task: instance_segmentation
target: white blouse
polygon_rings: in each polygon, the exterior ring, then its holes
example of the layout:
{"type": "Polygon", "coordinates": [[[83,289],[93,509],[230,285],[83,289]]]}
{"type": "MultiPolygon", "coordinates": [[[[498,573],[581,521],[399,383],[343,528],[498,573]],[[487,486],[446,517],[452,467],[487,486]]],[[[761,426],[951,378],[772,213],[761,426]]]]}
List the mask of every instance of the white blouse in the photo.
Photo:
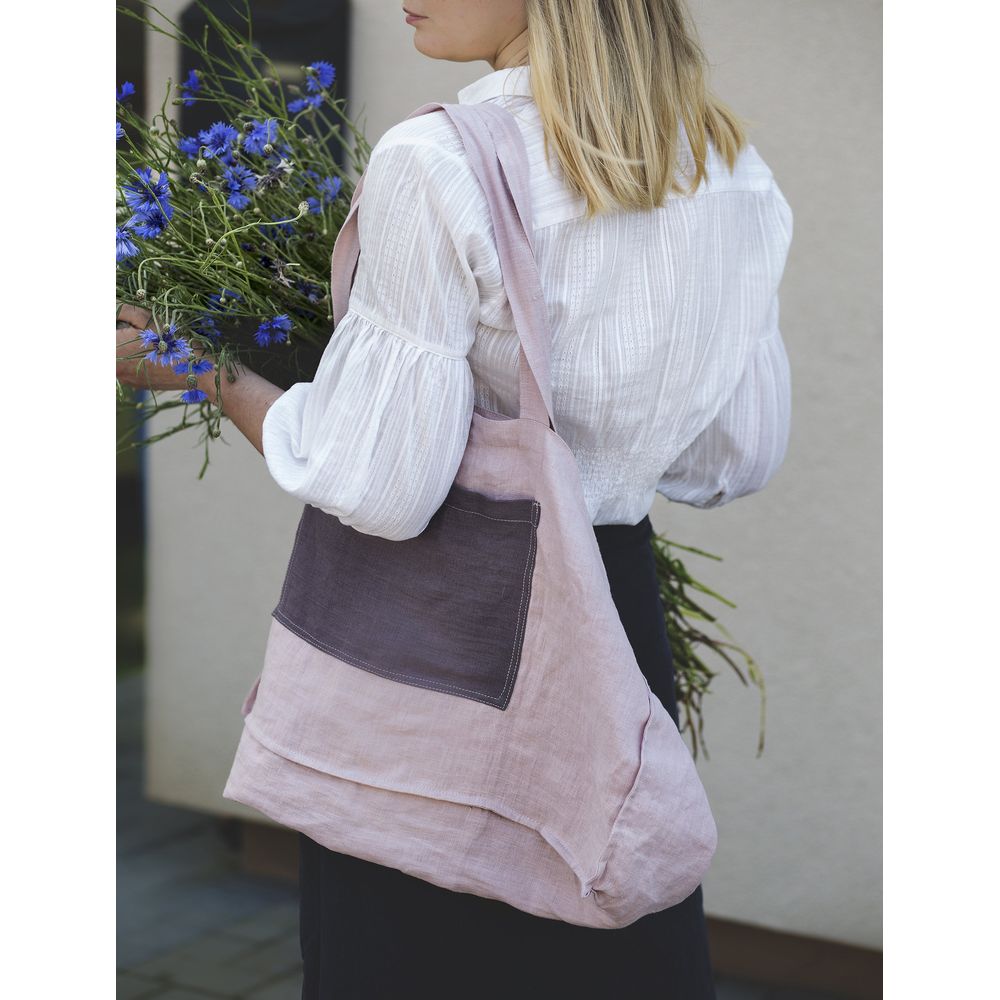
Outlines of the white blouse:
{"type": "MultiPolygon", "coordinates": [[[[553,334],[552,373],[555,426],[578,460],[591,522],[635,524],[649,512],[656,494],[699,508],[717,507],[763,488],[785,459],[790,423],[790,371],[779,327],[778,290],[792,233],[792,214],[770,171],[752,145],[742,151],[733,175],[711,147],[707,179],[692,197],[673,193],[654,211],[621,211],[584,220],[585,200],[567,187],[557,164],[546,165],[540,119],[530,92],[528,66],[492,71],[458,92],[458,103],[500,101],[518,117],[531,163],[535,252],[553,334]]],[[[326,349],[313,382],[295,384],[269,408],[262,431],[267,468],[281,488],[361,531],[399,541],[421,534],[455,480],[477,403],[512,417],[518,413],[518,342],[504,286],[487,203],[453,124],[442,115],[423,115],[392,126],[372,149],[358,215],[361,252],[348,309],[326,349]]]]}

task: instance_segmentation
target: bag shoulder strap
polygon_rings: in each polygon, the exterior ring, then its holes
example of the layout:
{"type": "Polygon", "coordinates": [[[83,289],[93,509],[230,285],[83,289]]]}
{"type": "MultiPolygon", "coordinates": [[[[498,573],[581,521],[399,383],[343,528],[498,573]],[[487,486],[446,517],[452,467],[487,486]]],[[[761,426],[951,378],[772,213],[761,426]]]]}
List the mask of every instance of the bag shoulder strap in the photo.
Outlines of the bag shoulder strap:
{"type": "MultiPolygon", "coordinates": [[[[519,338],[519,417],[537,420],[555,430],[551,383],[551,331],[534,254],[528,159],[521,131],[512,115],[503,106],[487,103],[464,105],[432,102],[416,108],[407,118],[438,111],[446,113],[455,125],[467,152],[469,162],[481,185],[489,205],[504,282],[519,338]]],[[[349,211],[336,241],[331,258],[331,291],[335,329],[346,312],[360,251],[357,232],[357,210],[364,183],[364,172],[357,181],[349,211]]]]}

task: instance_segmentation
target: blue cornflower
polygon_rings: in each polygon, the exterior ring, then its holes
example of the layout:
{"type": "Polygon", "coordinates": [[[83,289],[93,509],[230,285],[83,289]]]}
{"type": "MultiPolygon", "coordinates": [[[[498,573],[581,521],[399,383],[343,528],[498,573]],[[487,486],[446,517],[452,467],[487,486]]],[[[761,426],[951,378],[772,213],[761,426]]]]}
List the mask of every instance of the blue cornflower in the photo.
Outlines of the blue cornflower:
{"type": "Polygon", "coordinates": [[[271,342],[271,328],[269,320],[264,320],[259,325],[257,330],[254,335],[255,339],[259,346],[264,347],[269,346],[271,342]]]}
{"type": "Polygon", "coordinates": [[[141,337],[146,347],[152,348],[145,358],[151,362],[157,362],[163,366],[170,366],[187,358],[191,353],[191,349],[185,338],[176,335],[176,324],[170,324],[167,330],[161,333],[148,329],[142,332],[141,337]]]}
{"type": "Polygon", "coordinates": [[[245,151],[254,155],[264,155],[264,146],[268,144],[274,144],[277,138],[278,130],[276,119],[267,119],[263,123],[255,120],[248,123],[242,137],[242,144],[245,151]]]}
{"type": "Polygon", "coordinates": [[[124,186],[123,191],[126,202],[135,212],[144,213],[155,209],[161,212],[169,220],[172,216],[172,208],[169,202],[170,195],[168,174],[164,171],[160,174],[158,180],[153,184],[151,167],[135,168],[141,183],[124,186]]]}
{"type": "Polygon", "coordinates": [[[126,259],[137,255],[140,251],[138,246],[133,240],[126,226],[116,226],[116,262],[121,262],[126,259]]]}
{"type": "Polygon", "coordinates": [[[323,199],[327,203],[334,201],[339,195],[341,188],[341,177],[335,177],[327,176],[317,185],[323,199]]]}
{"type": "Polygon", "coordinates": [[[309,106],[314,107],[318,107],[322,102],[322,95],[313,95],[302,98],[295,99],[288,104],[288,109],[292,114],[297,113],[309,106]]]}
{"type": "Polygon", "coordinates": [[[309,69],[313,70],[314,74],[307,74],[306,89],[313,93],[328,89],[333,84],[335,77],[335,68],[327,61],[317,61],[310,64],[309,69]]]}
{"type": "Polygon", "coordinates": [[[121,123],[116,120],[116,142],[125,136],[125,132],[121,123]]]}
{"type": "Polygon", "coordinates": [[[135,231],[137,235],[143,239],[153,239],[159,236],[167,226],[168,218],[157,206],[135,213],[125,224],[135,231]]]}
{"type": "Polygon", "coordinates": [[[191,69],[189,72],[187,79],[182,85],[182,89],[183,107],[191,107],[195,102],[195,98],[193,94],[200,90],[201,84],[196,70],[191,69]]]}
{"type": "Polygon", "coordinates": [[[177,142],[178,149],[190,159],[195,159],[199,156],[200,144],[197,138],[193,137],[183,137],[177,142]]]}
{"type": "Polygon", "coordinates": [[[287,314],[280,314],[271,319],[271,327],[275,342],[281,342],[286,341],[293,325],[287,314]]]}
{"type": "Polygon", "coordinates": [[[320,214],[323,208],[334,201],[337,197],[341,189],[341,178],[328,176],[319,181],[317,185],[320,194],[319,198],[311,196],[306,199],[309,205],[309,209],[312,214],[320,214]]]}
{"type": "Polygon", "coordinates": [[[255,190],[258,180],[251,170],[242,166],[231,166],[223,172],[223,189],[229,192],[227,201],[230,206],[237,210],[242,210],[250,205],[250,199],[242,192],[255,190]]]}
{"type": "Polygon", "coordinates": [[[322,288],[314,283],[302,279],[298,279],[294,287],[303,294],[309,302],[314,303],[319,302],[322,296],[322,288]]]}
{"type": "Polygon", "coordinates": [[[204,154],[205,158],[219,158],[227,162],[231,155],[230,147],[238,140],[239,133],[233,126],[222,122],[216,122],[209,129],[200,131],[198,137],[201,142],[205,147],[204,154]]]}
{"type": "Polygon", "coordinates": [[[213,293],[208,296],[209,302],[208,308],[218,313],[227,314],[233,311],[233,303],[242,299],[240,294],[222,287],[219,293],[213,293]]]}
{"type": "Polygon", "coordinates": [[[131,82],[125,81],[117,91],[116,94],[116,103],[121,103],[128,97],[135,94],[135,87],[131,82]]]}
{"type": "Polygon", "coordinates": [[[186,373],[198,375],[207,373],[213,370],[214,364],[210,360],[203,358],[179,362],[173,366],[173,371],[177,374],[186,374],[186,373]]]}
{"type": "Polygon", "coordinates": [[[192,331],[196,334],[216,341],[221,335],[217,328],[215,319],[209,315],[204,315],[192,324],[192,331]]]}
{"type": "Polygon", "coordinates": [[[257,344],[262,347],[266,347],[274,343],[281,343],[287,340],[293,324],[287,314],[279,314],[271,319],[262,321],[254,335],[257,344]]]}
{"type": "Polygon", "coordinates": [[[182,401],[193,404],[202,402],[207,399],[207,395],[203,390],[197,389],[187,389],[180,397],[182,401]]]}

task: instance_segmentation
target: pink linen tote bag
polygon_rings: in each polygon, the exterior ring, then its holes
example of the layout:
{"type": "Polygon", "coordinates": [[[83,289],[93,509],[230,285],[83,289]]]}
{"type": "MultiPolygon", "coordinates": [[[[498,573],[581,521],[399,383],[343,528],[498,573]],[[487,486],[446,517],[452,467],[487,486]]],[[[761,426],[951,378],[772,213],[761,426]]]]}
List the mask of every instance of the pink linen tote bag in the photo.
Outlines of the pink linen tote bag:
{"type": "MultiPolygon", "coordinates": [[[[502,271],[519,337],[520,416],[513,418],[476,406],[463,459],[446,499],[420,535],[400,542],[362,533],[308,504],[303,511],[259,677],[242,705],[244,726],[224,794],[336,851],[391,867],[451,890],[495,898],[535,915],[597,928],[618,928],[685,899],[700,884],[717,846],[717,829],[691,754],[663,705],[649,690],[614,605],[573,453],[554,428],[550,372],[551,334],[533,253],[527,154],[511,112],[498,106],[429,103],[407,117],[443,110],[455,124],[490,204],[502,271]]],[[[359,252],[356,216],[363,174],[331,257],[335,326],[345,314],[359,252]]]]}

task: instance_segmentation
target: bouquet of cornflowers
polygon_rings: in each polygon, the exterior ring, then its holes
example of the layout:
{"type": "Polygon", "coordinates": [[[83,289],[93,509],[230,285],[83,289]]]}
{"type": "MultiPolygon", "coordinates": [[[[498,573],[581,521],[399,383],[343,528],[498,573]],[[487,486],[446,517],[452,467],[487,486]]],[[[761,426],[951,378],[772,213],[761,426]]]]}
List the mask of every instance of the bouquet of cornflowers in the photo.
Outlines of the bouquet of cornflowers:
{"type": "MultiPolygon", "coordinates": [[[[188,388],[172,399],[153,393],[139,403],[119,384],[119,402],[138,416],[138,427],[157,412],[180,410],[176,424],[132,443],[146,445],[188,428],[200,429],[206,450],[199,477],[206,472],[210,442],[221,435],[223,414],[198,388],[196,376],[214,371],[217,385],[242,363],[283,387],[312,378],[332,330],[329,254],[349,208],[352,189],[330,149],[333,141],[345,151],[355,172],[362,173],[372,148],[335,95],[336,68],[322,59],[304,66],[298,83],[283,84],[271,60],[253,44],[249,2],[244,0],[245,35],[221,21],[202,0],[194,0],[207,19],[205,37],[195,40],[150,4],[160,21],[155,23],[125,7],[118,10],[193,51],[200,63],[179,86],[170,81],[159,112],[149,123],[132,106],[136,86],[127,81],[117,89],[117,301],[150,311],[135,364],[164,365],[190,377],[188,388]],[[196,102],[211,103],[218,120],[195,135],[184,134],[167,111],[168,105],[190,107],[196,102]],[[210,30],[217,44],[209,47],[210,30]]],[[[718,556],[654,535],[653,542],[668,637],[674,663],[681,732],[689,732],[694,756],[705,747],[702,702],[716,673],[698,656],[698,646],[710,649],[731,667],[745,686],[749,682],[732,654],[743,657],[750,681],[761,690],[759,756],[764,746],[764,679],[754,660],[739,646],[707,636],[698,623],[709,623],[728,636],[715,617],[691,597],[692,589],[734,608],[734,604],[693,578],[672,548],[719,560],[718,556]]]]}
{"type": "Polygon", "coordinates": [[[351,165],[360,174],[371,149],[336,97],[336,67],[321,59],[303,67],[298,83],[283,84],[272,62],[253,43],[248,2],[245,9],[246,36],[220,20],[202,0],[195,0],[207,20],[204,38],[192,38],[155,8],[157,23],[124,7],[118,9],[194,52],[200,65],[179,85],[169,82],[159,113],[148,123],[133,104],[137,88],[127,80],[116,93],[117,191],[116,248],[118,301],[148,310],[152,317],[135,364],[164,365],[191,377],[188,389],[171,399],[155,392],[138,403],[119,385],[119,401],[138,411],[137,427],[154,414],[175,409],[180,417],[172,428],[142,439],[143,444],[188,428],[200,428],[205,444],[204,474],[210,441],[221,434],[222,412],[196,387],[195,375],[215,371],[217,381],[242,363],[283,387],[312,378],[331,331],[329,276],[331,249],[349,208],[352,189],[331,150],[345,149],[351,165]],[[193,135],[183,134],[169,107],[209,104],[216,122],[193,135]]]}

